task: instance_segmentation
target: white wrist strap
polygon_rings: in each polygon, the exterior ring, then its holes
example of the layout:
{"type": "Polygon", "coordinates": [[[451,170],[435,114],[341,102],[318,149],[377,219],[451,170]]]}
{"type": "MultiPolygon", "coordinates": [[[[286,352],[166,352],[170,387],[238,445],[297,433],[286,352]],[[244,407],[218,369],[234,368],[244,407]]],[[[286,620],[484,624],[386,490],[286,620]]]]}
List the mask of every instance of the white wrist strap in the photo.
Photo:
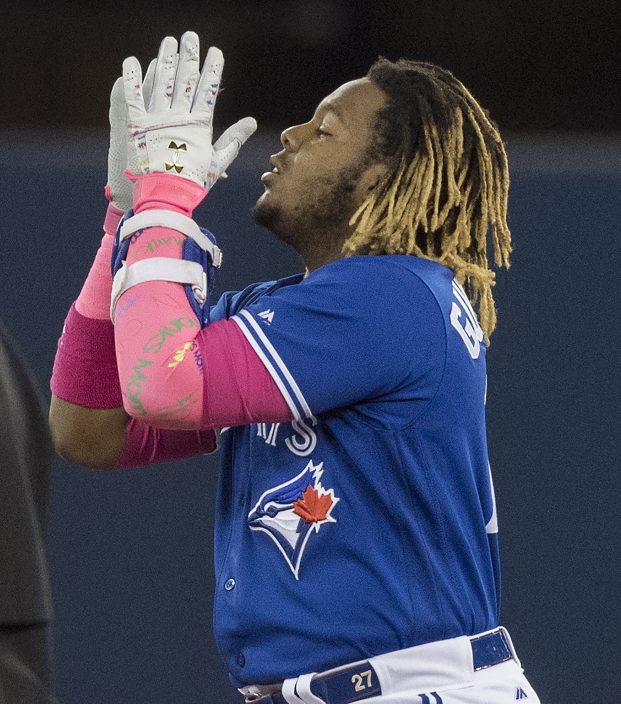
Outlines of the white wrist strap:
{"type": "Polygon", "coordinates": [[[174,211],[166,210],[146,210],[125,221],[121,227],[120,234],[120,241],[125,240],[138,231],[150,227],[164,227],[178,231],[194,240],[202,250],[210,254],[213,266],[220,268],[222,261],[222,252],[200,229],[192,219],[174,211]]]}
{"type": "Polygon", "coordinates": [[[199,263],[173,258],[158,257],[138,261],[130,267],[123,261],[121,267],[114,276],[112,289],[110,315],[114,323],[115,310],[118,299],[125,291],[138,284],[149,281],[165,281],[192,285],[194,295],[201,306],[205,303],[207,296],[207,274],[199,263]]]}

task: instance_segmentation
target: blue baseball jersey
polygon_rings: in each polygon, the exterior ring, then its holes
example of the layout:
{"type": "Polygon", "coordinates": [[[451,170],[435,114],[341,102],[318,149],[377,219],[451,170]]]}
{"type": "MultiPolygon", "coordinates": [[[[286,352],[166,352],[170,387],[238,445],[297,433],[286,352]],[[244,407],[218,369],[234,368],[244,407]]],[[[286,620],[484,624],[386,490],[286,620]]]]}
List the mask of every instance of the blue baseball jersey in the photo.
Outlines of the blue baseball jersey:
{"type": "Polygon", "coordinates": [[[495,506],[488,460],[485,425],[486,355],[483,335],[469,301],[450,270],[430,260],[405,256],[360,256],[337,260],[309,274],[250,286],[242,292],[225,294],[212,310],[212,320],[234,319],[280,389],[295,418],[291,423],[261,423],[222,430],[222,462],[217,505],[215,545],[216,579],[214,633],[234,686],[268,683],[432,641],[481,632],[498,625],[499,577],[495,506]]]}

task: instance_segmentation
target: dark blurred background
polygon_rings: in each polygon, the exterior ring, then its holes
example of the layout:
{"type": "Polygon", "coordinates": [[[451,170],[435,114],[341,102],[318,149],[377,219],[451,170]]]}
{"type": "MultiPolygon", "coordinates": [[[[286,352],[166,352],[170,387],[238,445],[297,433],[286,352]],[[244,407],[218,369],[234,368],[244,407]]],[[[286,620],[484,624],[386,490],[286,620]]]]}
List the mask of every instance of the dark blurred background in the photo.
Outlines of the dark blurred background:
{"type": "MultiPolygon", "coordinates": [[[[509,218],[515,241],[513,268],[498,277],[499,324],[489,355],[488,430],[498,502],[504,570],[503,622],[512,634],[527,673],[545,704],[585,701],[619,704],[620,563],[619,512],[621,330],[619,320],[621,166],[620,23],[618,2],[566,3],[523,1],[353,3],[333,1],[196,2],[148,3],[141,0],[119,6],[102,3],[23,3],[2,11],[3,87],[0,103],[0,182],[5,216],[0,221],[3,317],[46,393],[56,342],[68,307],[76,296],[98,245],[105,205],[108,96],[124,57],[133,53],[146,65],[165,34],[178,35],[190,28],[225,52],[225,86],[216,111],[217,129],[249,113],[261,126],[197,216],[217,234],[227,260],[218,280],[219,292],[300,270],[297,256],[253,224],[249,210],[262,190],[259,178],[284,126],[307,119],[320,99],[342,82],[363,74],[378,55],[431,60],[453,70],[491,112],[507,141],[512,175],[509,218]]],[[[240,699],[229,685],[211,635],[213,506],[218,464],[213,456],[127,472],[93,472],[57,459],[52,487],[48,546],[56,613],[55,638],[58,693],[62,704],[232,704],[240,699]]]]}
{"type": "Polygon", "coordinates": [[[119,72],[123,58],[133,54],[145,64],[156,54],[160,38],[168,33],[178,37],[186,28],[197,31],[204,43],[219,45],[226,58],[225,85],[231,89],[221,96],[218,117],[225,124],[245,114],[253,114],[262,126],[285,126],[311,113],[320,97],[348,79],[362,76],[379,53],[393,59],[401,57],[429,60],[453,71],[468,86],[502,126],[510,130],[618,130],[621,123],[619,56],[621,12],[618,0],[593,0],[587,3],[537,0],[410,1],[282,0],[173,1],[164,3],[142,0],[120,3],[85,0],[79,3],[22,1],[5,7],[2,16],[4,93],[0,127],[66,128],[72,126],[105,127],[109,89],[119,72]]]}

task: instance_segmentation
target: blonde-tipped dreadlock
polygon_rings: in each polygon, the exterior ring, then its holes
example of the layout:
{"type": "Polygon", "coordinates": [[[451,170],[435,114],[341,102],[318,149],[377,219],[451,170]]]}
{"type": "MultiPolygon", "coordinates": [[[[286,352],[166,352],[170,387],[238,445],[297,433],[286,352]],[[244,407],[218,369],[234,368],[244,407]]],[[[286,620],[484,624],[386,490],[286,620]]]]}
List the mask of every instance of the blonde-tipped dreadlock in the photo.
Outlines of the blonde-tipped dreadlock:
{"type": "Polygon", "coordinates": [[[497,127],[466,88],[450,72],[428,63],[403,60],[394,63],[380,57],[366,75],[388,96],[388,104],[379,112],[376,125],[377,142],[373,147],[375,156],[389,163],[389,175],[358,208],[349,223],[356,228],[344,246],[344,254],[410,254],[434,260],[452,269],[479,313],[480,323],[487,343],[496,323],[496,314],[492,292],[495,276],[488,263],[487,238],[490,227],[496,267],[509,267],[511,236],[507,223],[509,177],[506,153],[497,127]]]}

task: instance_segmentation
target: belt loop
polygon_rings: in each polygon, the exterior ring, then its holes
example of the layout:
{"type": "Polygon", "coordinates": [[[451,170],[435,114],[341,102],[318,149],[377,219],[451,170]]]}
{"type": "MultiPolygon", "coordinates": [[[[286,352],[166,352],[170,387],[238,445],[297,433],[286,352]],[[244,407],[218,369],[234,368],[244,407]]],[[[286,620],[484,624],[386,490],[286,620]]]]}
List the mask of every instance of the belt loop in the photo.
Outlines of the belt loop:
{"type": "Polygon", "coordinates": [[[299,695],[306,704],[326,704],[324,700],[315,695],[311,690],[311,682],[315,674],[315,672],[298,677],[296,685],[296,690],[299,695]]]}
{"type": "Polygon", "coordinates": [[[316,673],[307,673],[296,678],[288,679],[283,682],[281,693],[288,704],[326,704],[323,700],[318,697],[312,692],[310,687],[312,679],[316,673]]]}
{"type": "Polygon", "coordinates": [[[500,625],[499,630],[506,642],[508,646],[513,658],[520,668],[523,670],[521,663],[518,657],[511,638],[506,628],[500,625]]]}
{"type": "Polygon", "coordinates": [[[295,689],[297,678],[293,678],[284,680],[282,687],[281,693],[284,698],[288,704],[305,704],[301,698],[297,696],[295,689]]]}

